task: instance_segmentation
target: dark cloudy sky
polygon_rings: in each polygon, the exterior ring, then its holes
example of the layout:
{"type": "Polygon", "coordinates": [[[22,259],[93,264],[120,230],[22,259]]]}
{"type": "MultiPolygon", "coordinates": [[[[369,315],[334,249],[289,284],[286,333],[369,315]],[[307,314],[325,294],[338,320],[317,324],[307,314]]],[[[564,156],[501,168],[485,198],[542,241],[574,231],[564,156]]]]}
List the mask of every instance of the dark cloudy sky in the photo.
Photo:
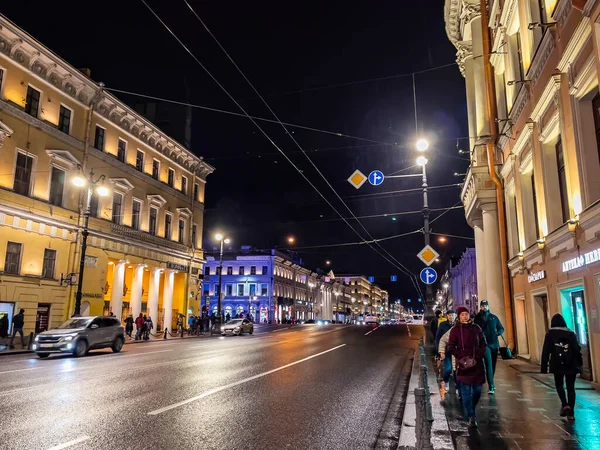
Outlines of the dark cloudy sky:
{"type": "MultiPolygon", "coordinates": [[[[365,185],[358,192],[345,181],[356,168],[366,173],[377,168],[388,174],[413,165],[415,132],[412,77],[399,75],[454,63],[455,53],[444,32],[443,0],[411,1],[313,1],[297,2],[189,1],[193,7],[282,121],[358,137],[364,140],[292,128],[296,140],[357,217],[422,209],[421,193],[377,195],[386,192],[420,187],[420,179],[388,179],[379,187],[365,185]]],[[[235,245],[251,245],[258,248],[286,247],[285,236],[296,235],[298,248],[361,241],[322,199],[248,119],[194,109],[192,150],[217,168],[208,179],[204,247],[212,249],[211,237],[218,228],[231,236],[235,245]]],[[[92,78],[114,88],[239,112],[235,105],[151,14],[140,0],[61,1],[22,0],[3,3],[0,11],[75,66],[92,68],[92,78]]],[[[462,181],[453,174],[465,172],[468,162],[458,158],[457,139],[467,135],[464,83],[456,65],[415,75],[420,134],[428,136],[432,144],[428,167],[430,186],[444,186],[462,181]]],[[[146,0],[154,10],[251,115],[272,119],[272,115],[219,49],[182,0],[146,0]]],[[[299,249],[299,254],[310,268],[324,267],[324,260],[331,260],[333,271],[372,274],[395,297],[416,296],[409,279],[366,245],[299,249]],[[388,282],[397,273],[398,283],[388,282]]],[[[267,133],[344,217],[351,216],[296,145],[278,124],[260,123],[267,133]]],[[[421,214],[410,214],[393,221],[390,216],[360,219],[373,238],[381,238],[420,229],[422,222],[421,214]]],[[[423,267],[415,255],[424,242],[421,233],[382,242],[383,247],[416,274],[423,267]]],[[[433,226],[435,232],[473,236],[460,209],[449,212],[433,226]]],[[[459,187],[430,191],[431,208],[450,207],[459,201],[459,187]]],[[[459,255],[472,241],[454,238],[439,248],[445,266],[451,255],[459,255]]],[[[349,221],[363,237],[369,238],[355,220],[349,221]]],[[[129,103],[140,100],[134,97],[118,95],[129,103]]]]}

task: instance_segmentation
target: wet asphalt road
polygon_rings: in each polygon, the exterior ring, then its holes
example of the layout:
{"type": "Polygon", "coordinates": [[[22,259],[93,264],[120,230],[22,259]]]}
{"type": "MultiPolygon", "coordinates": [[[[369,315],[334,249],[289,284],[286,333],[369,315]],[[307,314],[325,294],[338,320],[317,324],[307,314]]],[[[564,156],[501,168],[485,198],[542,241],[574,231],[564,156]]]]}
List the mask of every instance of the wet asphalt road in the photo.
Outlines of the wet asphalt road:
{"type": "Polygon", "coordinates": [[[0,356],[1,403],[0,449],[192,449],[360,449],[383,448],[381,435],[398,416],[397,405],[389,406],[395,391],[406,383],[415,342],[408,334],[406,325],[374,327],[331,325],[325,326],[304,325],[289,327],[257,327],[253,336],[202,338],[129,345],[119,354],[95,350],[82,359],[57,355],[43,361],[32,355],[0,356]]]}

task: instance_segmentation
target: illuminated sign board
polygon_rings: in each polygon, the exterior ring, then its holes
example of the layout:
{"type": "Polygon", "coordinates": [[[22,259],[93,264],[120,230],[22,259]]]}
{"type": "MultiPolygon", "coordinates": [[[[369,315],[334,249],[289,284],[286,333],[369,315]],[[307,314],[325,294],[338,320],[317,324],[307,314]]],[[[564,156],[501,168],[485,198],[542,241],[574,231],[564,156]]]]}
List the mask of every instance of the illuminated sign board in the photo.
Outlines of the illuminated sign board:
{"type": "Polygon", "coordinates": [[[600,249],[597,249],[566,261],[562,262],[562,272],[568,272],[590,264],[600,261],[600,249]]]}
{"type": "Polygon", "coordinates": [[[542,279],[546,278],[546,273],[544,270],[540,270],[542,271],[533,272],[528,275],[528,282],[531,283],[538,281],[542,279]]]}

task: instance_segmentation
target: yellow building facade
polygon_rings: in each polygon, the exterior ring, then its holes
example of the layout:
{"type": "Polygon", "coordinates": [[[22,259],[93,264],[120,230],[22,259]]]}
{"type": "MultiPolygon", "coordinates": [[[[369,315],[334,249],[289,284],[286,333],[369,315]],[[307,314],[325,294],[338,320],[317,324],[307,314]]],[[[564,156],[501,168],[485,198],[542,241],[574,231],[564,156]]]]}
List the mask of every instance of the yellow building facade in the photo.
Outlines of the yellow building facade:
{"type": "Polygon", "coordinates": [[[25,311],[25,333],[38,332],[57,325],[73,313],[81,253],[82,230],[89,187],[91,191],[89,227],[83,282],[81,314],[99,315],[112,313],[121,318],[142,312],[151,316],[158,328],[175,328],[177,315],[199,311],[198,274],[204,261],[201,249],[206,178],[214,169],[90,79],[5,18],[0,15],[0,314],[12,317],[22,307],[25,311]],[[80,187],[73,184],[74,177],[83,175],[97,184],[80,187]],[[99,185],[108,188],[105,197],[97,194],[99,185]]]}

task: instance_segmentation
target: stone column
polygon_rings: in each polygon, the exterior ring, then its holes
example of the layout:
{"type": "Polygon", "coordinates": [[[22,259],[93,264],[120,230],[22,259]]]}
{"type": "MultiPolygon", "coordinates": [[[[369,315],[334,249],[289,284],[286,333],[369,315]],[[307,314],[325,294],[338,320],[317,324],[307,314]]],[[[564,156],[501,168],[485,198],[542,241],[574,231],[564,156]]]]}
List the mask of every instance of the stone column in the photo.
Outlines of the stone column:
{"type": "Polygon", "coordinates": [[[155,326],[155,332],[158,318],[158,308],[159,290],[161,270],[160,268],[152,268],[150,274],[149,284],[148,299],[148,303],[147,308],[149,317],[151,317],[153,322],[155,326]]]}
{"type": "MultiPolygon", "coordinates": [[[[494,202],[482,206],[483,223],[485,232],[484,237],[484,264],[487,296],[485,298],[489,301],[490,311],[499,318],[503,325],[506,325],[506,317],[504,300],[500,248],[499,230],[497,210],[497,206],[494,202]]],[[[484,300],[482,296],[479,301],[484,300]]],[[[478,263],[478,269],[480,264],[478,263]]]]}
{"type": "Polygon", "coordinates": [[[111,309],[115,316],[122,322],[123,296],[123,290],[125,274],[125,268],[128,261],[124,260],[120,260],[114,267],[112,284],[111,301],[111,309]]]}
{"type": "Polygon", "coordinates": [[[174,278],[175,272],[172,270],[166,270],[165,273],[164,285],[163,294],[163,307],[165,311],[164,316],[164,327],[171,331],[172,317],[172,302],[173,298],[174,278]]]}
{"type": "Polygon", "coordinates": [[[485,235],[483,227],[483,219],[478,219],[474,221],[476,260],[477,290],[477,295],[478,299],[483,299],[487,298],[487,288],[485,266],[485,235]]]}
{"type": "Polygon", "coordinates": [[[142,291],[143,280],[144,274],[145,264],[139,264],[134,266],[133,273],[133,278],[131,292],[130,303],[131,313],[134,319],[137,318],[141,311],[142,291]]]}

